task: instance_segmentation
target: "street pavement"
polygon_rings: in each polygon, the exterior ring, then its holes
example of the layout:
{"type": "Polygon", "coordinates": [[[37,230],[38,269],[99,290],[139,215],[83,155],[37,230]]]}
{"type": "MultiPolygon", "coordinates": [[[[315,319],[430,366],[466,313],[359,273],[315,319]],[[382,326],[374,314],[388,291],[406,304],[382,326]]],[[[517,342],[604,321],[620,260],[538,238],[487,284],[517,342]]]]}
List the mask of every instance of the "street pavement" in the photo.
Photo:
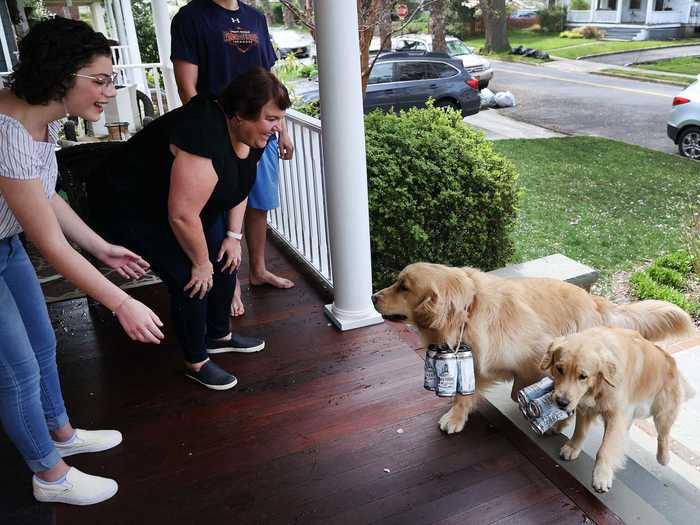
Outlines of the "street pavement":
{"type": "Polygon", "coordinates": [[[495,74],[489,88],[494,91],[510,91],[515,95],[516,107],[499,109],[498,113],[516,120],[565,134],[597,135],[673,154],[677,152],[675,145],[666,137],[666,125],[673,97],[683,89],[677,86],[594,75],[574,69],[570,61],[563,62],[557,66],[541,66],[493,61],[495,74]]]}

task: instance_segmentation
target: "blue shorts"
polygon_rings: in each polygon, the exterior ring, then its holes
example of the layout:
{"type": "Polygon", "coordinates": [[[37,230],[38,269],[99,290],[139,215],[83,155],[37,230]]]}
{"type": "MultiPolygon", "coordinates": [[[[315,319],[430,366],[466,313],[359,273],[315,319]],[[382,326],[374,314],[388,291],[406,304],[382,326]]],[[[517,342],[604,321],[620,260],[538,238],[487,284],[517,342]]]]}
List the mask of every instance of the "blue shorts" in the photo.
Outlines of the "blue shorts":
{"type": "Polygon", "coordinates": [[[279,150],[277,137],[273,135],[269,140],[257,167],[256,181],[248,196],[248,207],[268,211],[279,207],[279,177],[278,173],[279,163],[279,150]]]}

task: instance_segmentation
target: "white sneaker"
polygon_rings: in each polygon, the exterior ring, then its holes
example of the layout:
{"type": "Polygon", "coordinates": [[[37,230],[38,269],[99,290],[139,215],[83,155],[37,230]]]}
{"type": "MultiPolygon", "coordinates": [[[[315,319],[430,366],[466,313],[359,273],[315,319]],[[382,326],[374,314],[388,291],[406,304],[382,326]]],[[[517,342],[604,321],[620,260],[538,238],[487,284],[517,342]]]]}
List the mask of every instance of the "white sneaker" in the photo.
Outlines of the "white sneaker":
{"type": "Polygon", "coordinates": [[[62,457],[66,457],[77,454],[103,451],[114,447],[122,442],[122,437],[121,433],[115,430],[102,430],[90,431],[76,428],[74,438],[69,442],[63,443],[54,441],[54,445],[56,449],[62,457]]]}
{"type": "Polygon", "coordinates": [[[111,479],[86,474],[71,466],[64,481],[58,484],[49,484],[34,476],[32,480],[34,497],[41,502],[55,502],[76,505],[89,505],[99,503],[108,499],[115,495],[119,489],[117,483],[111,479]]]}

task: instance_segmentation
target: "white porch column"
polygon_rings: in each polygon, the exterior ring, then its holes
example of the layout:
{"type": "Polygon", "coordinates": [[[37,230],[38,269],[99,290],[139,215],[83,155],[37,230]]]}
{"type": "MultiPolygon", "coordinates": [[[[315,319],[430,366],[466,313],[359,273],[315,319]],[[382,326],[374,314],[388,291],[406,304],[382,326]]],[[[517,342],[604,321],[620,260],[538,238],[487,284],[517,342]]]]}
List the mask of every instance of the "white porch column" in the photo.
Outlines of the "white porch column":
{"type": "Polygon", "coordinates": [[[92,2],[90,6],[92,22],[94,30],[101,33],[107,37],[109,37],[105,21],[105,10],[99,2],[92,2]]]}
{"type": "Polygon", "coordinates": [[[644,19],[645,24],[649,24],[652,22],[654,9],[655,0],[646,0],[647,2],[645,20],[644,19]]]}
{"type": "Polygon", "coordinates": [[[172,110],[182,105],[177,89],[173,67],[170,57],[171,48],[170,21],[167,2],[166,0],[152,0],[152,9],[158,48],[159,57],[163,72],[166,95],[168,103],[168,109],[172,110]]]}
{"type": "Polygon", "coordinates": [[[362,327],[382,322],[382,318],[374,308],[371,299],[372,291],[368,199],[363,109],[361,86],[357,10],[356,1],[339,1],[315,0],[315,14],[322,124],[323,154],[325,166],[328,217],[334,287],[334,303],[325,307],[326,313],[338,328],[345,330],[362,327]]]}
{"type": "Polygon", "coordinates": [[[623,4],[625,0],[617,0],[616,11],[616,23],[621,23],[622,14],[622,10],[623,4]]]}
{"type": "Polygon", "coordinates": [[[599,0],[590,0],[590,15],[589,22],[594,22],[595,18],[595,14],[597,6],[597,4],[599,0]]]}
{"type": "MultiPolygon", "coordinates": [[[[131,64],[141,64],[142,62],[135,25],[131,4],[131,0],[120,0],[125,32],[127,39],[127,44],[129,47],[129,58],[131,64]]],[[[148,93],[148,87],[144,71],[140,69],[130,71],[131,80],[137,84],[139,90],[144,93],[148,93]]]]}

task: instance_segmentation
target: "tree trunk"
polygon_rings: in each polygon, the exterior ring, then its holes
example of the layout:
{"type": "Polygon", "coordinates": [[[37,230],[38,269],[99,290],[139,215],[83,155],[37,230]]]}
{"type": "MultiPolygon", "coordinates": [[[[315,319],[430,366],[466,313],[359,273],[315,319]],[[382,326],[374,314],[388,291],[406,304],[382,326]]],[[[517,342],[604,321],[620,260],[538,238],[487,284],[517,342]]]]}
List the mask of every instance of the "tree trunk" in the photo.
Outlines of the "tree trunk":
{"type": "Polygon", "coordinates": [[[358,10],[359,43],[360,47],[360,57],[362,88],[362,95],[365,95],[370,69],[369,50],[370,44],[381,15],[383,4],[383,0],[357,0],[358,10]]]}
{"type": "Polygon", "coordinates": [[[393,3],[393,0],[382,0],[379,27],[379,36],[382,49],[386,48],[391,49],[391,37],[390,37],[392,29],[391,22],[391,7],[393,3]]]}
{"type": "Polygon", "coordinates": [[[294,27],[294,16],[292,12],[290,10],[283,7],[283,16],[284,26],[289,29],[294,27]]]}
{"type": "Polygon", "coordinates": [[[432,44],[432,50],[435,52],[447,52],[447,48],[445,40],[446,8],[445,10],[445,0],[434,0],[431,6],[431,22],[432,44]]]}
{"type": "Polygon", "coordinates": [[[506,52],[511,50],[508,39],[507,28],[507,16],[505,4],[505,0],[482,0],[482,4],[483,20],[486,38],[484,48],[487,53],[492,52],[506,52]]]}

